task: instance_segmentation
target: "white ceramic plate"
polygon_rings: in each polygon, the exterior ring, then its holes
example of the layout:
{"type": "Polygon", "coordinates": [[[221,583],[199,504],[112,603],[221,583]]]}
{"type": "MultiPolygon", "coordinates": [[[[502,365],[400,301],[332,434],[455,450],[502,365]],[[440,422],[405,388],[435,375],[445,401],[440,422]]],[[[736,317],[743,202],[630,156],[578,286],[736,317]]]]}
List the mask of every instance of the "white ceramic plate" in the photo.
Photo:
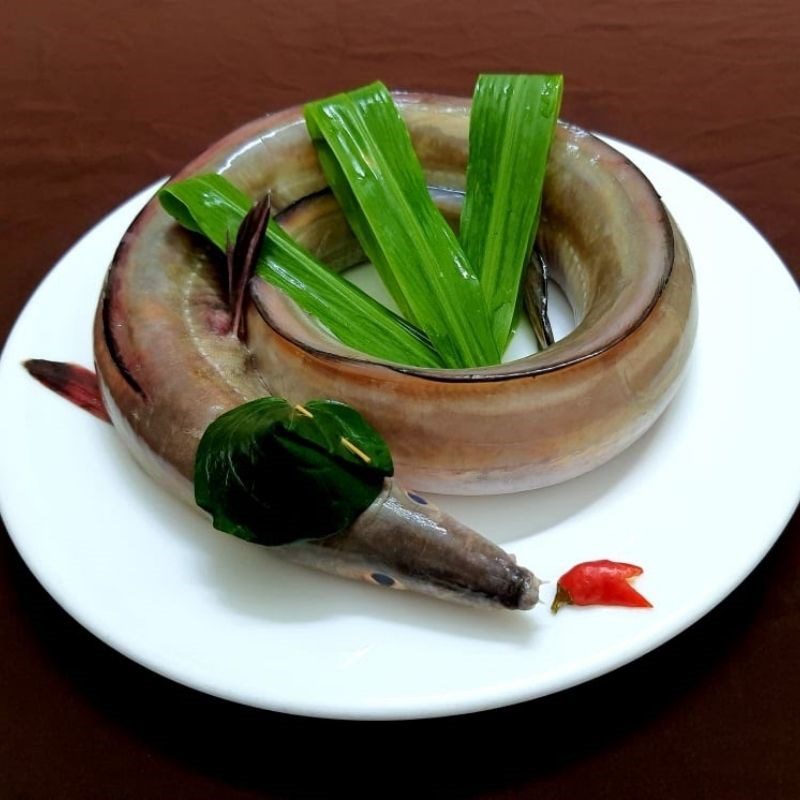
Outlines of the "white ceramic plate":
{"type": "MultiPolygon", "coordinates": [[[[528,613],[473,611],[313,573],[278,561],[268,551],[213,531],[203,519],[156,487],[130,460],[111,428],[50,393],[29,378],[19,363],[32,356],[91,364],[90,324],[104,272],[119,238],[154,187],[132,198],[77,243],[40,286],[15,326],[0,363],[0,509],[20,554],[47,590],[72,616],[110,646],[155,671],[198,690],[257,707],[307,715],[359,719],[415,718],[476,711],[539,697],[599,676],[640,656],[679,633],[721,601],[754,568],[780,534],[800,499],[800,401],[800,295],[778,257],[743,217],[705,187],[669,165],[631,147],[619,145],[652,180],[684,231],[695,261],[700,307],[699,333],[687,378],[672,406],[647,436],[604,468],[560,486],[519,495],[488,498],[437,498],[442,506],[506,547],[541,577],[553,580],[577,562],[601,557],[633,562],[646,568],[636,586],[654,603],[654,609],[570,608],[553,617],[545,604],[528,613]]],[[[542,593],[550,600],[553,584],[542,593]]]]}

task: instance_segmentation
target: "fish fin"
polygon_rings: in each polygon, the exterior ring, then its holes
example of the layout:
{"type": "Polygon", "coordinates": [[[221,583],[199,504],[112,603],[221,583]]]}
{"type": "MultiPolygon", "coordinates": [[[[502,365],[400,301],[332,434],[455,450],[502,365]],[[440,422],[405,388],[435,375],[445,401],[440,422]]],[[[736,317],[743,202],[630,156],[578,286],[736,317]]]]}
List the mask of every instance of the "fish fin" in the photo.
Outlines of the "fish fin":
{"type": "Polygon", "coordinates": [[[271,196],[269,193],[250,210],[241,223],[233,247],[229,243],[227,248],[229,303],[232,314],[232,330],[239,339],[244,341],[246,337],[246,319],[244,306],[249,282],[254,274],[257,261],[263,246],[271,211],[271,196]]]}
{"type": "Polygon", "coordinates": [[[548,312],[548,287],[549,271],[547,265],[538,250],[532,250],[524,287],[524,300],[533,331],[541,350],[555,343],[548,312]]]}
{"type": "Polygon", "coordinates": [[[103,403],[96,374],[82,366],[70,363],[40,359],[29,359],[22,364],[32,377],[51,390],[105,422],[111,422],[103,403]]]}

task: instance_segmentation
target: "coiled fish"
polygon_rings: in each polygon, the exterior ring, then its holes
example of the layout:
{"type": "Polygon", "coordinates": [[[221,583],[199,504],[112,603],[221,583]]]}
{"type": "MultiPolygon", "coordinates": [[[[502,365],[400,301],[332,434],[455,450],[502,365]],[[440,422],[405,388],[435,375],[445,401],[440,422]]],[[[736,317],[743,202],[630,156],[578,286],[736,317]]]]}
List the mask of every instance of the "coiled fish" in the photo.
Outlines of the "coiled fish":
{"type": "MultiPolygon", "coordinates": [[[[229,408],[271,392],[300,403],[312,397],[330,397],[351,403],[387,438],[406,486],[437,491],[511,491],[576,475],[626,446],[656,418],[673,392],[693,339],[693,283],[688,255],[650,185],[619,156],[593,153],[597,140],[562,125],[554,149],[554,175],[577,170],[589,198],[576,196],[576,187],[550,179],[539,242],[582,320],[576,333],[525,363],[472,371],[426,371],[368,361],[331,341],[281,296],[255,281],[246,346],[230,333],[230,318],[211,253],[169,219],[154,200],[146,206],[125,235],[110,266],[94,325],[95,360],[104,404],[114,425],[143,468],[182,499],[193,502],[191,479],[197,445],[207,425],[229,408]],[[594,405],[596,424],[585,424],[587,404],[594,405]],[[599,198],[604,201],[593,217],[586,208],[599,198]],[[566,442],[557,437],[574,422],[566,442]],[[607,369],[616,375],[611,384],[602,377],[607,369]],[[591,221],[602,218],[605,226],[596,231],[591,221]],[[620,415],[619,403],[636,405],[620,415]],[[613,183],[623,190],[603,196],[613,183]]],[[[374,503],[350,528],[327,539],[272,548],[281,556],[312,567],[396,589],[407,589],[470,604],[526,609],[537,603],[539,580],[500,548],[390,480],[374,503]]],[[[321,236],[316,249],[339,255],[343,266],[356,257],[351,245],[330,238],[324,202],[303,201],[326,187],[299,108],[259,119],[230,134],[186,167],[175,180],[210,171],[220,172],[254,199],[270,191],[275,209],[289,209],[282,222],[300,236],[321,236]]],[[[397,97],[431,186],[463,190],[468,103],[452,98],[407,95],[397,97]]]]}

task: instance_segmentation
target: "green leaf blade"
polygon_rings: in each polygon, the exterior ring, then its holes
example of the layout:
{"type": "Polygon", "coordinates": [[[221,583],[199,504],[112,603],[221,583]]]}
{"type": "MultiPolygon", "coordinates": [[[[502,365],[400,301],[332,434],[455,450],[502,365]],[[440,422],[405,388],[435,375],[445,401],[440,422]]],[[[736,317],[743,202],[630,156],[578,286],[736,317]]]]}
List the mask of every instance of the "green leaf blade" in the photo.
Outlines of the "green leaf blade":
{"type": "Polygon", "coordinates": [[[466,367],[496,363],[500,357],[493,340],[481,287],[452,231],[431,200],[406,127],[384,85],[376,83],[357,90],[305,105],[307,126],[320,155],[322,167],[359,241],[402,311],[426,332],[448,367],[466,367]]]}
{"type": "MultiPolygon", "coordinates": [[[[369,355],[394,362],[425,367],[441,367],[443,363],[424,333],[380,304],[354,285],[315,259],[271,220],[267,232],[267,239],[257,263],[256,272],[260,277],[283,291],[345,344],[369,355]]],[[[233,240],[250,206],[249,198],[220,174],[206,174],[169,184],[158,193],[162,207],[183,226],[206,237],[223,252],[228,242],[233,240]]]]}
{"type": "Polygon", "coordinates": [[[514,327],[524,269],[530,256],[538,226],[542,191],[550,147],[558,118],[563,90],[563,77],[559,75],[480,75],[476,86],[470,118],[470,138],[465,201],[461,217],[460,240],[467,256],[479,276],[491,317],[494,341],[501,352],[505,350],[514,327]]]}

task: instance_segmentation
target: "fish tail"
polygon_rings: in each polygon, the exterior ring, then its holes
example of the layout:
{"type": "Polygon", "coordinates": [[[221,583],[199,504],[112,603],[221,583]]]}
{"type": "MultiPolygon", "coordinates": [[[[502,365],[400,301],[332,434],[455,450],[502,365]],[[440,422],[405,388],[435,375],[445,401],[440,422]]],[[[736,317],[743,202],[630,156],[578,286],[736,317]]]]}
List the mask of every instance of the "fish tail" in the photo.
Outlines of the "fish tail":
{"type": "Polygon", "coordinates": [[[96,374],[82,366],[70,363],[40,359],[29,359],[22,364],[32,377],[59,395],[105,422],[111,422],[103,403],[96,374]]]}

